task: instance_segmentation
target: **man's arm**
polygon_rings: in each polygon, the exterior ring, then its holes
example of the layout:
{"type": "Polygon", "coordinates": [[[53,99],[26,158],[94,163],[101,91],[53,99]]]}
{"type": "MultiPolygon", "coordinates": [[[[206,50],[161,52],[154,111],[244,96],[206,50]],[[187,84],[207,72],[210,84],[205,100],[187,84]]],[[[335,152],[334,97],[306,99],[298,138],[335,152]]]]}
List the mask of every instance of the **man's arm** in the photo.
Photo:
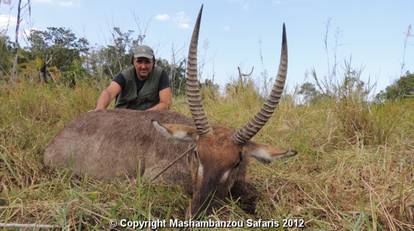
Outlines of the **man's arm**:
{"type": "Polygon", "coordinates": [[[112,81],[108,87],[104,90],[103,90],[98,99],[97,102],[95,110],[101,109],[105,109],[111,102],[120,92],[122,88],[121,87],[117,82],[113,81],[112,81]]]}
{"type": "Polygon", "coordinates": [[[171,89],[172,88],[168,87],[160,91],[159,90],[159,94],[160,102],[154,106],[146,110],[148,111],[155,110],[159,110],[166,109],[168,110],[172,102],[172,96],[171,89]]]}

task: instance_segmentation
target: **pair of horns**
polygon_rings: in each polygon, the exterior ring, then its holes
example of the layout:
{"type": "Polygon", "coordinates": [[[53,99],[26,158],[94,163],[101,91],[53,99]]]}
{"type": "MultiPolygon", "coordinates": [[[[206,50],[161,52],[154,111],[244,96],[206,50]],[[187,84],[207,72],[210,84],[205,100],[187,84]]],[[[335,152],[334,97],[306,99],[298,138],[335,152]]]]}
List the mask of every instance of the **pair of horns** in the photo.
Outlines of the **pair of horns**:
{"type": "MultiPolygon", "coordinates": [[[[260,111],[233,135],[233,141],[237,144],[244,144],[257,134],[270,118],[279,103],[284,87],[287,74],[288,59],[287,48],[287,43],[285,26],[283,23],[282,47],[279,68],[277,78],[273,86],[270,94],[266,100],[260,111]]],[[[209,124],[203,108],[202,101],[197,78],[197,49],[200,25],[203,7],[201,6],[194,29],[193,30],[188,56],[186,92],[192,117],[196,127],[198,135],[202,136],[214,132],[209,124]]]]}

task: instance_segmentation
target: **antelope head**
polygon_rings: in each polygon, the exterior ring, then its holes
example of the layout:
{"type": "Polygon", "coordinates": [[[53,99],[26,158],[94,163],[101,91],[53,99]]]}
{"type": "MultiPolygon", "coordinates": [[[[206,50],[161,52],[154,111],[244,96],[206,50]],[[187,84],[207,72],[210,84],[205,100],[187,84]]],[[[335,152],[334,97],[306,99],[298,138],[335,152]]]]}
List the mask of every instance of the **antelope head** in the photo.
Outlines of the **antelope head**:
{"type": "Polygon", "coordinates": [[[191,168],[193,191],[193,197],[188,210],[189,215],[195,215],[202,210],[206,208],[209,201],[213,195],[218,198],[222,198],[227,196],[235,182],[244,180],[247,157],[250,156],[255,158],[262,162],[268,163],[274,160],[295,155],[297,151],[279,149],[264,144],[260,144],[250,141],[253,136],[260,130],[271,117],[279,102],[284,86],[287,73],[287,44],[285,27],[283,24],[283,33],[281,53],[278,75],[271,92],[260,111],[241,128],[235,131],[233,129],[223,126],[210,126],[203,108],[202,102],[197,79],[197,47],[201,16],[203,7],[201,6],[193,32],[188,55],[187,76],[187,81],[186,92],[190,109],[195,127],[178,124],[162,124],[153,120],[154,127],[160,132],[168,137],[186,142],[193,142],[197,145],[194,151],[189,157],[189,161],[191,168]]]}

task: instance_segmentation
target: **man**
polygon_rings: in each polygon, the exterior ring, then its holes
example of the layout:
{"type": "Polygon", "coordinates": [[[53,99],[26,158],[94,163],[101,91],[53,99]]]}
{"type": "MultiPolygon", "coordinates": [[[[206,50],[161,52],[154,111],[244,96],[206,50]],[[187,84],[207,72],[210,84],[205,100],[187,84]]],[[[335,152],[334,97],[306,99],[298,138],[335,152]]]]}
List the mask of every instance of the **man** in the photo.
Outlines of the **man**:
{"type": "Polygon", "coordinates": [[[155,58],[153,50],[148,46],[143,45],[137,47],[134,51],[133,64],[134,65],[124,70],[116,76],[107,88],[99,96],[95,110],[107,108],[111,101],[116,97],[116,101],[115,108],[124,108],[138,110],[155,110],[168,109],[172,101],[172,95],[168,75],[163,69],[155,65],[155,58]]]}

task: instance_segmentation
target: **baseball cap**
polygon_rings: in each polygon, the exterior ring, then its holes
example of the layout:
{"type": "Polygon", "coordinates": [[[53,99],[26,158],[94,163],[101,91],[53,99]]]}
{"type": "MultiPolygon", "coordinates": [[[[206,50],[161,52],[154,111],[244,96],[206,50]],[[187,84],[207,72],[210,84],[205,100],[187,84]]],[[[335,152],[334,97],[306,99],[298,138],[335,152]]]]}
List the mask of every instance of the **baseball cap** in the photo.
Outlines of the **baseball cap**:
{"type": "Polygon", "coordinates": [[[154,53],[152,49],[148,46],[144,45],[139,45],[141,46],[137,46],[134,50],[134,58],[138,58],[142,57],[150,59],[153,59],[154,57],[154,53]]]}

